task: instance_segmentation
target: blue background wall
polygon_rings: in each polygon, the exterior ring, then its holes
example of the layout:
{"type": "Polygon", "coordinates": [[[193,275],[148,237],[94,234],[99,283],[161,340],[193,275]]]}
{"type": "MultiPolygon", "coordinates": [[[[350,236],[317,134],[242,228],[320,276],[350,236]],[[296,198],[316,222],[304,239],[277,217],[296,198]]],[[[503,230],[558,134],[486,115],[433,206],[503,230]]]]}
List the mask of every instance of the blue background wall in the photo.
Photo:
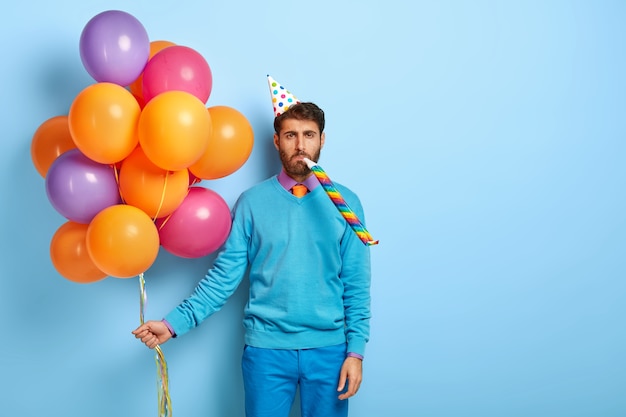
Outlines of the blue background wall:
{"type": "MultiPolygon", "coordinates": [[[[327,141],[321,164],[335,181],[348,185],[361,196],[371,233],[382,242],[373,249],[373,320],[361,392],[350,402],[354,416],[503,417],[626,416],[626,335],[624,325],[626,309],[626,118],[626,3],[622,1],[332,1],[296,2],[260,1],[61,1],[13,2],[0,14],[1,53],[0,252],[2,275],[0,282],[0,407],[4,416],[153,416],[157,414],[154,356],[129,333],[139,323],[139,280],[110,278],[87,286],[67,281],[56,272],[49,258],[49,242],[64,220],[48,203],[43,180],[34,169],[29,152],[33,132],[48,117],[65,114],[78,93],[93,82],[80,61],[78,41],[86,22],[101,11],[120,8],[141,20],[152,40],[163,39],[194,48],[206,58],[213,70],[214,86],[208,105],[227,105],[239,109],[253,125],[256,142],[250,159],[239,171],[219,181],[204,181],[231,205],[241,191],[278,171],[279,163],[271,143],[272,114],[265,75],[269,73],[301,99],[318,102],[328,114],[327,141]]],[[[241,313],[246,291],[245,284],[221,311],[185,337],[163,346],[169,367],[174,416],[243,416],[243,394],[239,363],[242,344],[241,313]]],[[[160,318],[192,290],[214,258],[183,260],[162,251],[146,275],[149,318],[160,318]]]]}

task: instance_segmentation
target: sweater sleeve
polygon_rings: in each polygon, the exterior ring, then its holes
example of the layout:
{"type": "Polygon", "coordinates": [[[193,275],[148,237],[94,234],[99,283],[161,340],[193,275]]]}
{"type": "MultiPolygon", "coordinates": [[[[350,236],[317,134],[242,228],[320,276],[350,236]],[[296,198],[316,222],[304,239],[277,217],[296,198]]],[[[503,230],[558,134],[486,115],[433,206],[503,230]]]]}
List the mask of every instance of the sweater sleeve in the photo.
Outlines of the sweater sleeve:
{"type": "MultiPolygon", "coordinates": [[[[365,346],[369,339],[370,323],[371,314],[370,309],[371,300],[370,293],[371,277],[370,254],[369,247],[364,245],[348,224],[341,243],[342,259],[341,277],[344,287],[343,300],[344,304],[347,344],[347,351],[364,356],[365,346]]],[[[351,208],[364,223],[365,219],[362,207],[357,197],[352,194],[352,199],[349,203],[351,208]]]]}
{"type": "Polygon", "coordinates": [[[243,216],[238,212],[236,204],[234,211],[233,221],[230,234],[212,267],[198,284],[192,294],[169,313],[165,317],[177,336],[181,336],[197,326],[208,317],[221,309],[228,299],[235,291],[242,280],[248,266],[247,247],[248,240],[244,231],[243,216]]]}

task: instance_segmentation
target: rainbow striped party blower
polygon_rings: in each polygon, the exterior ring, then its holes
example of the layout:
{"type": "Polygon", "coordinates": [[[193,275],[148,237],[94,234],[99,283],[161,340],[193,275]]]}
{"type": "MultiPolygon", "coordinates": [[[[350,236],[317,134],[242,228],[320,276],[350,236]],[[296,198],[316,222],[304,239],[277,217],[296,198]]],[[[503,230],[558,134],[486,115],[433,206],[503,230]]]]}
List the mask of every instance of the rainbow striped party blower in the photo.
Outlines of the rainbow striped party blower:
{"type": "Polygon", "coordinates": [[[341,214],[363,243],[368,246],[376,245],[380,242],[374,239],[354,212],[349,206],[337,189],[324,170],[316,163],[307,158],[302,158],[314,174],[326,192],[341,214]]]}

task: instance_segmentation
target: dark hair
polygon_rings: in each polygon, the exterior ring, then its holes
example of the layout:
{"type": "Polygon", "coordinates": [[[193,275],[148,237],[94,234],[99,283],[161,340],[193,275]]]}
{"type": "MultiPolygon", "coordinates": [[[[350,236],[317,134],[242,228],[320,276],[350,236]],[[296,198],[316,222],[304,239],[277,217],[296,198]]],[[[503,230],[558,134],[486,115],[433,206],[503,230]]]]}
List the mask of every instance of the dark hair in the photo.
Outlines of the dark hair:
{"type": "Polygon", "coordinates": [[[324,131],[325,123],[325,119],[323,110],[313,103],[309,102],[301,102],[292,106],[285,112],[275,118],[274,123],[274,129],[277,134],[279,134],[284,120],[290,119],[305,120],[310,120],[316,122],[320,131],[320,135],[324,131]]]}

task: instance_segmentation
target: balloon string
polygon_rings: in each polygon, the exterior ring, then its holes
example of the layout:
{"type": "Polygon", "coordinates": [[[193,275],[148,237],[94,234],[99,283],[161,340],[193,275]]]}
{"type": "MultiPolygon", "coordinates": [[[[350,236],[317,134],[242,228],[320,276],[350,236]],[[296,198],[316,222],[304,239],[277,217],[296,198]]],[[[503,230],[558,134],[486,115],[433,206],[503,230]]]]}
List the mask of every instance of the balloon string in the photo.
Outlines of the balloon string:
{"type": "Polygon", "coordinates": [[[167,186],[168,179],[170,171],[166,171],[164,183],[161,197],[158,209],[157,210],[153,219],[154,222],[158,217],[159,213],[162,208],[165,198],[165,197],[167,186]]]}
{"type": "Polygon", "coordinates": [[[155,348],[156,353],[155,360],[157,367],[157,387],[158,397],[159,417],[164,417],[171,416],[171,400],[168,387],[169,385],[167,364],[161,348],[157,345],[155,348]]]}
{"type": "MultiPolygon", "coordinates": [[[[170,219],[173,213],[171,213],[166,217],[165,217],[158,227],[159,232],[160,231],[170,219]]],[[[186,195],[188,195],[189,192],[191,187],[196,184],[201,182],[202,180],[196,177],[193,180],[189,187],[188,187],[186,195]]]]}
{"type": "Polygon", "coordinates": [[[145,305],[147,300],[147,296],[145,288],[145,283],[144,274],[140,272],[139,276],[140,290],[140,323],[142,326],[145,322],[144,317],[145,305]]]}
{"type": "MultiPolygon", "coordinates": [[[[161,348],[158,344],[155,348],[155,359],[157,370],[157,393],[159,417],[166,417],[171,416],[171,400],[169,392],[169,385],[167,363],[161,348]]],[[[139,274],[140,290],[140,324],[144,325],[144,311],[147,298],[145,287],[145,281],[143,273],[139,274]]]]}
{"type": "Polygon", "coordinates": [[[118,169],[116,164],[112,164],[113,172],[114,170],[115,180],[118,188],[118,192],[120,196],[121,201],[125,204],[125,201],[123,196],[122,193],[120,185],[119,174],[118,169]]]}
{"type": "Polygon", "coordinates": [[[171,217],[173,213],[171,214],[170,214],[166,217],[163,220],[158,226],[158,229],[159,231],[162,230],[162,229],[169,220],[171,217]]]}

